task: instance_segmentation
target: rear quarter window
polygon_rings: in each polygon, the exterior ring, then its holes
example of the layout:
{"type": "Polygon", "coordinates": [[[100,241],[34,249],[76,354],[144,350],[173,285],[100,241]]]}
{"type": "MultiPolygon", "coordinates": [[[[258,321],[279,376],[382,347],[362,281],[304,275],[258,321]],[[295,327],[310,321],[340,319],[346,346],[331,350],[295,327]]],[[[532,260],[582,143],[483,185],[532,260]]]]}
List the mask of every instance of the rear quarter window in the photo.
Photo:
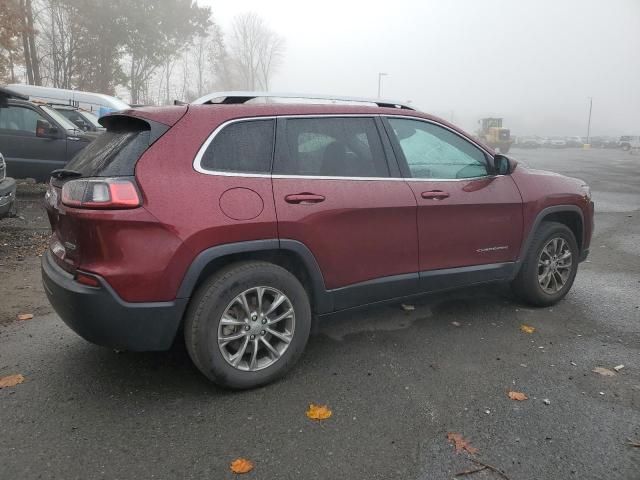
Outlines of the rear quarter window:
{"type": "Polygon", "coordinates": [[[252,173],[257,174],[270,172],[273,153],[275,122],[272,118],[267,120],[250,120],[235,122],[225,126],[214,136],[201,157],[200,166],[203,170],[218,172],[252,173]]]}

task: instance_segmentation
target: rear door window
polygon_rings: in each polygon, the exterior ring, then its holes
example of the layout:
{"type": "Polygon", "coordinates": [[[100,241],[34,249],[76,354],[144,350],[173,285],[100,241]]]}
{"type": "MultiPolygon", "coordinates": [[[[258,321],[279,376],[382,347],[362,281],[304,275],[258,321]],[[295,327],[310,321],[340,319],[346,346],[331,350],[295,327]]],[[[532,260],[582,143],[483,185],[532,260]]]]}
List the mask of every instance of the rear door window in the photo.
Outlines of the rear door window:
{"type": "Polygon", "coordinates": [[[214,172],[228,172],[257,174],[270,173],[273,153],[275,126],[275,120],[271,119],[264,120],[250,120],[235,122],[228,125],[215,135],[203,154],[199,164],[202,169],[214,172]]]}
{"type": "Polygon", "coordinates": [[[274,170],[276,174],[307,176],[352,177],[389,177],[389,171],[378,131],[374,119],[369,117],[338,118],[334,117],[316,118],[286,118],[282,143],[278,148],[278,158],[274,170]]]}

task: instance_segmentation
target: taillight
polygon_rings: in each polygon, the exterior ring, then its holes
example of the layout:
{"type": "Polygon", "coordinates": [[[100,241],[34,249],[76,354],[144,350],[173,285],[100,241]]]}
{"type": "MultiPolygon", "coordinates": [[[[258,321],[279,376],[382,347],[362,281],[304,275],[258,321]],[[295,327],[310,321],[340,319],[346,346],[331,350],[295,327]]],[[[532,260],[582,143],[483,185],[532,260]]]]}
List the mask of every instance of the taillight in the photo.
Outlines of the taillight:
{"type": "Polygon", "coordinates": [[[63,185],[61,199],[64,205],[77,208],[100,209],[112,209],[135,208],[141,206],[141,198],[134,180],[127,178],[93,178],[89,179],[84,179],[70,180],[63,185]]]}

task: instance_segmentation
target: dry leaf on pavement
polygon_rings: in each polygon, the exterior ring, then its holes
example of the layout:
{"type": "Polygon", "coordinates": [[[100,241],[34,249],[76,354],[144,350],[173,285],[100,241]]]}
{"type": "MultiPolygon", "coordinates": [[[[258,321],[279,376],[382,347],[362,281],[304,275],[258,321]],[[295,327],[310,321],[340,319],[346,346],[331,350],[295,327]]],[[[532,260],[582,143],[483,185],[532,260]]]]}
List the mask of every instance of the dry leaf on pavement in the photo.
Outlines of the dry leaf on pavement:
{"type": "Polygon", "coordinates": [[[597,367],[592,370],[595,373],[597,373],[603,376],[614,376],[616,375],[615,372],[606,368],[601,367],[597,367]]]}
{"type": "Polygon", "coordinates": [[[405,311],[413,311],[415,310],[415,306],[414,305],[402,304],[401,303],[401,308],[405,311]]]}
{"type": "Polygon", "coordinates": [[[324,420],[329,418],[332,416],[332,412],[326,405],[322,405],[310,404],[308,409],[306,412],[307,417],[313,420],[324,420]]]}
{"type": "Polygon", "coordinates": [[[17,314],[17,319],[23,321],[33,319],[34,315],[29,313],[23,313],[18,315],[17,314]]]}
{"type": "Polygon", "coordinates": [[[250,472],[255,467],[251,461],[244,458],[238,458],[230,463],[230,467],[231,471],[236,474],[242,474],[250,472]]]}
{"type": "Polygon", "coordinates": [[[0,377],[0,389],[3,388],[12,387],[16,385],[24,382],[24,376],[21,374],[15,374],[7,376],[3,377],[0,377]]]}
{"type": "Polygon", "coordinates": [[[511,391],[508,392],[508,396],[511,400],[518,401],[523,401],[528,399],[527,395],[521,392],[511,391]]]}
{"type": "Polygon", "coordinates": [[[465,439],[461,434],[453,432],[449,432],[447,435],[447,439],[453,444],[454,444],[456,453],[458,453],[464,450],[473,455],[480,451],[476,448],[471,446],[468,440],[465,439]]]}
{"type": "Polygon", "coordinates": [[[530,325],[523,324],[520,326],[520,330],[524,333],[530,334],[535,332],[536,331],[535,327],[530,326],[530,325]]]}

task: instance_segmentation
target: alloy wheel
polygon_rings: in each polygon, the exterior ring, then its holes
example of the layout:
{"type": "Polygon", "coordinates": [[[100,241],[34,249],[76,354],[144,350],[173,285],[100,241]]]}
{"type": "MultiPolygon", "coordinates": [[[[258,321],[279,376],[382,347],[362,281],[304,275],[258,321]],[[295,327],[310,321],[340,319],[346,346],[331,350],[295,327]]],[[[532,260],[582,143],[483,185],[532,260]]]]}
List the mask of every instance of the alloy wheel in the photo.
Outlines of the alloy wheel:
{"type": "Polygon", "coordinates": [[[548,241],[541,252],[538,261],[538,281],[542,290],[549,295],[553,295],[561,291],[566,284],[571,274],[573,262],[571,250],[567,241],[559,236],[548,241]]]}
{"type": "Polygon", "coordinates": [[[288,348],[293,338],[295,326],[295,313],[290,299],[282,292],[271,287],[259,286],[244,291],[235,297],[227,306],[220,320],[218,330],[218,347],[227,363],[237,369],[244,371],[257,371],[269,367],[279,360],[288,348]]]}

